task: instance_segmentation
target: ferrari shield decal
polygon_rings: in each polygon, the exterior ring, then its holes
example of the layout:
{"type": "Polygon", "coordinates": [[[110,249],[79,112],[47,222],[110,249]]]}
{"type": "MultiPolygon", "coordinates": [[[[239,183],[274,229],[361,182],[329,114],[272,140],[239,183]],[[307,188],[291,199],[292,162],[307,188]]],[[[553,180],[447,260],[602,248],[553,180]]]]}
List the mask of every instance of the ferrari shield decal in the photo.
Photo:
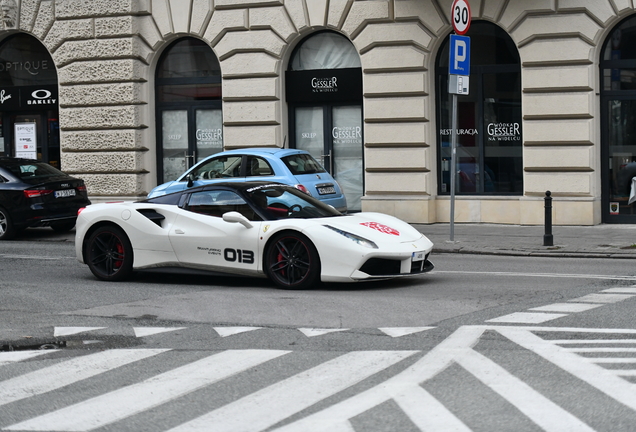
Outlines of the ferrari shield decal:
{"type": "Polygon", "coordinates": [[[397,230],[385,225],[375,222],[365,222],[359,224],[365,226],[387,234],[399,236],[401,234],[397,230]]]}
{"type": "Polygon", "coordinates": [[[269,230],[270,226],[271,225],[265,225],[263,228],[263,232],[265,233],[269,230]]]}

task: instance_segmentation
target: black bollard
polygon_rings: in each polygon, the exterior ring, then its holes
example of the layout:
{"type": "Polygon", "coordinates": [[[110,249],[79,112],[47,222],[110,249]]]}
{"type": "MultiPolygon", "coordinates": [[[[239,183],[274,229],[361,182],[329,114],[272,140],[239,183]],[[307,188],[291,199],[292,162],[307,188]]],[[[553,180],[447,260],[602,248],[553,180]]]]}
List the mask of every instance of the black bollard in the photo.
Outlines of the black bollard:
{"type": "Polygon", "coordinates": [[[545,232],[543,242],[543,246],[553,246],[552,223],[552,199],[550,191],[546,191],[544,201],[545,199],[545,232]]]}

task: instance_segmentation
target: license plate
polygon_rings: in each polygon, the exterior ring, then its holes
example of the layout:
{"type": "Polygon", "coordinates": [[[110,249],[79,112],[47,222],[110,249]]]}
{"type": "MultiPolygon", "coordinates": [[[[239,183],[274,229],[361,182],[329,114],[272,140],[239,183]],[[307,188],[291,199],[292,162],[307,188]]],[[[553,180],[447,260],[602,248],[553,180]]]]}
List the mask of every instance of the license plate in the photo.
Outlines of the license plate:
{"type": "Polygon", "coordinates": [[[425,258],[425,252],[414,252],[412,255],[412,261],[414,262],[423,261],[425,258]]]}
{"type": "Polygon", "coordinates": [[[336,192],[335,188],[333,187],[320,187],[316,189],[319,191],[317,192],[321,195],[330,194],[335,194],[336,192]]]}
{"type": "Polygon", "coordinates": [[[75,196],[77,194],[76,193],[75,189],[68,189],[66,190],[61,190],[55,191],[55,197],[58,198],[75,196]]]}

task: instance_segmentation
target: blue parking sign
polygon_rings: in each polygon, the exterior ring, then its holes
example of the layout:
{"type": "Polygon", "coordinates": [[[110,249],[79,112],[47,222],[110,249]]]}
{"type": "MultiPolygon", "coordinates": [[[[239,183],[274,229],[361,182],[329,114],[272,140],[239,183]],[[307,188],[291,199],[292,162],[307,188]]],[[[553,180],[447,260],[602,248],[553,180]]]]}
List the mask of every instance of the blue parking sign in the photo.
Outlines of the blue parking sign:
{"type": "Polygon", "coordinates": [[[451,34],[450,37],[449,73],[452,75],[463,75],[465,76],[470,75],[470,37],[451,34]]]}

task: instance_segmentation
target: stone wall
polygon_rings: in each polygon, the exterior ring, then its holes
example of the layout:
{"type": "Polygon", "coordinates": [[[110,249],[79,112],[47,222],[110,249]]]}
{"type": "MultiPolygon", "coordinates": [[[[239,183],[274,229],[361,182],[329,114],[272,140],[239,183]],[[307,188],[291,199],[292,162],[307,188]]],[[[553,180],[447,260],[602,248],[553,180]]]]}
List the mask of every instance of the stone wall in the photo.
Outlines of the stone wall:
{"type": "MultiPolygon", "coordinates": [[[[223,78],[224,139],[227,148],[250,146],[281,146],[288,129],[283,77],[291,51],[306,36],[320,29],[333,29],[350,38],[361,56],[363,75],[366,198],[362,209],[389,212],[412,222],[448,221],[448,197],[437,197],[435,91],[435,60],[439,46],[451,30],[449,20],[451,0],[21,0],[19,28],[38,37],[51,52],[59,70],[63,164],[70,171],[87,179],[91,196],[143,196],[156,182],[156,145],[153,94],[154,67],[165,46],[179,37],[190,35],[208,42],[220,60],[223,78]]],[[[619,20],[634,12],[630,0],[472,0],[472,18],[493,21],[508,32],[517,45],[521,59],[523,84],[524,196],[486,199],[463,196],[458,202],[458,222],[541,223],[543,193],[550,188],[555,198],[556,224],[591,224],[600,222],[600,132],[598,59],[604,38],[619,20]]]]}

